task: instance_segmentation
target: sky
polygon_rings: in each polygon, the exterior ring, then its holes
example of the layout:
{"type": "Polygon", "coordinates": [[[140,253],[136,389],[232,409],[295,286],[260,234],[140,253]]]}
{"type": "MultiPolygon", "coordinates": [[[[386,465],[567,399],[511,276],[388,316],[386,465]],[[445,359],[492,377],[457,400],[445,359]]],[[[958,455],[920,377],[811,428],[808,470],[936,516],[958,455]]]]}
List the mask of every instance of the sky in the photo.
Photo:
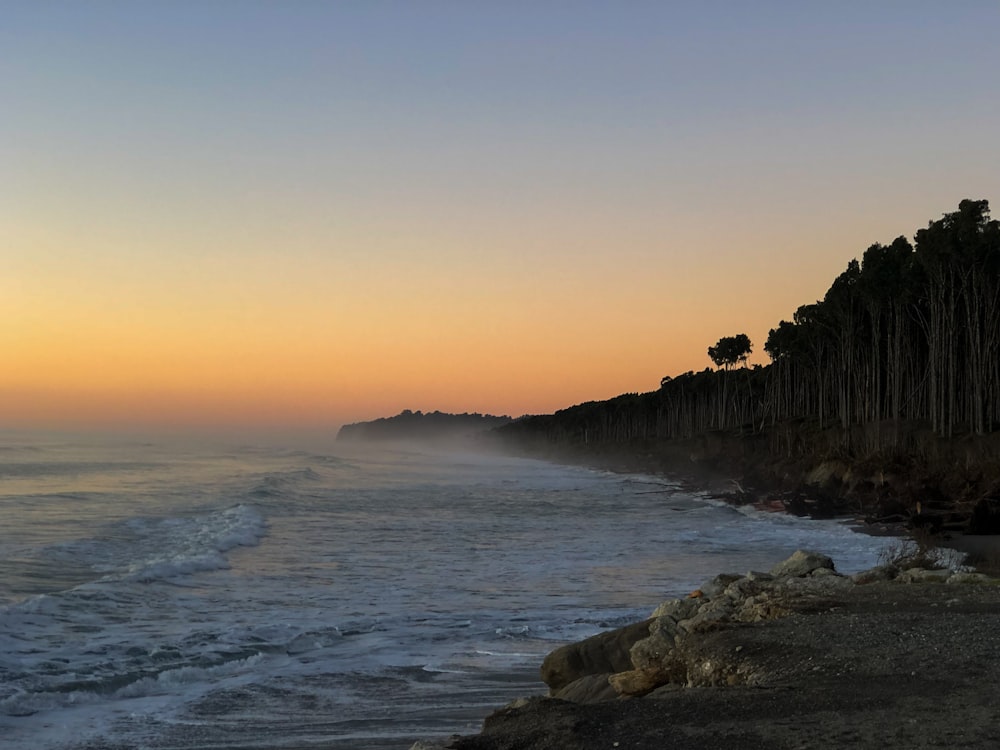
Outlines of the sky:
{"type": "Polygon", "coordinates": [[[1000,4],[990,0],[612,2],[442,1],[0,0],[0,422],[0,426],[54,428],[265,426],[323,429],[411,409],[504,414],[546,413],[583,401],[657,389],[661,377],[711,366],[706,350],[722,336],[747,333],[760,363],[768,330],[823,295],[835,277],[870,245],[913,233],[970,197],[1000,203],[1000,4]]]}

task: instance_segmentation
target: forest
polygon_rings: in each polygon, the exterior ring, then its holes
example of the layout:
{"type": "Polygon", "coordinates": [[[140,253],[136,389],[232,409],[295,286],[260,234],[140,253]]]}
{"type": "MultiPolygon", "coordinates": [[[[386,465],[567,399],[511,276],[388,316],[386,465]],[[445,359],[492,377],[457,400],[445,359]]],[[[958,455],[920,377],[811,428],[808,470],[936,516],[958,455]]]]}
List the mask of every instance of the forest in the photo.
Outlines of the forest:
{"type": "Polygon", "coordinates": [[[337,439],[345,441],[419,441],[467,438],[487,430],[507,424],[511,421],[510,417],[476,413],[451,414],[438,411],[428,412],[405,410],[398,415],[369,421],[343,425],[338,432],[337,439]]]}
{"type": "Polygon", "coordinates": [[[887,245],[875,243],[848,264],[820,301],[803,305],[771,329],[763,347],[771,361],[766,365],[747,366],[752,343],[744,333],[723,337],[707,351],[716,368],[664,377],[658,390],[585,403],[548,415],[525,417],[499,429],[506,439],[566,445],[683,439],[715,430],[755,435],[778,425],[797,425],[796,429],[831,431],[844,455],[870,455],[904,450],[906,438],[919,428],[945,440],[962,435],[982,435],[998,429],[1000,411],[1000,223],[990,218],[987,200],[963,200],[955,210],[916,232],[912,242],[902,235],[887,245]]]}

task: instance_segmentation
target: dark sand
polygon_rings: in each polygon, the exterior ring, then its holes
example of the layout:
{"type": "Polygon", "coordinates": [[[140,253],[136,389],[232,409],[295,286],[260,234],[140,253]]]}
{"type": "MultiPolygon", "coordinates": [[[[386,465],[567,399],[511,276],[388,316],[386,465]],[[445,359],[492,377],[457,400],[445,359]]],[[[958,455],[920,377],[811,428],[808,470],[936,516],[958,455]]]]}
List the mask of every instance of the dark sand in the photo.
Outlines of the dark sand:
{"type": "Polygon", "coordinates": [[[699,637],[699,654],[706,660],[750,664],[757,684],[696,688],[665,687],[645,697],[585,705],[537,697],[521,708],[500,710],[489,719],[481,735],[453,739],[447,746],[459,750],[647,750],[660,749],[697,750],[779,748],[1000,748],[1000,585],[890,582],[851,587],[788,617],[759,623],[726,625],[699,637]]]}

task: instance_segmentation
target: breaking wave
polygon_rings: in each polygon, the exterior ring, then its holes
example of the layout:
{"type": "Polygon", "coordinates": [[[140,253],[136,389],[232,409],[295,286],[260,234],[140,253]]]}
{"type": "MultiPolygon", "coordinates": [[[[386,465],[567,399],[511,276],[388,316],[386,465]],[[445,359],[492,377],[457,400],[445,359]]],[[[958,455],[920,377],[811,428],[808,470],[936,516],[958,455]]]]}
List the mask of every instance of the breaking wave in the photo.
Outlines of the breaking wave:
{"type": "Polygon", "coordinates": [[[125,580],[135,582],[147,582],[170,579],[195,573],[229,568],[229,564],[225,556],[226,552],[240,546],[256,546],[267,533],[267,523],[256,509],[250,505],[240,504],[235,506],[203,516],[163,519],[142,524],[141,534],[148,537],[153,552],[149,556],[129,563],[124,571],[110,574],[105,580],[125,580]]]}

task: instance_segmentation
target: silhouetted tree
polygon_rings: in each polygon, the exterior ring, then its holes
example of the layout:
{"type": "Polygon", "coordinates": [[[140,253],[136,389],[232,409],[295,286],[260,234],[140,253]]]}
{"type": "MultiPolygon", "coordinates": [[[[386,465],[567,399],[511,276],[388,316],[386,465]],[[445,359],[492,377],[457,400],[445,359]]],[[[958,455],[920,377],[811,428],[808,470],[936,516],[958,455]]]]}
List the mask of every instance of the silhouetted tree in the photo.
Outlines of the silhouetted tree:
{"type": "Polygon", "coordinates": [[[731,337],[720,338],[716,345],[708,348],[708,355],[717,366],[729,369],[740,361],[745,365],[748,356],[752,351],[752,344],[747,335],[742,333],[731,337]]]}
{"type": "Polygon", "coordinates": [[[657,391],[575,406],[552,415],[524,420],[503,429],[555,441],[609,441],[685,437],[713,429],[790,420],[809,420],[824,428],[832,415],[838,417],[844,450],[870,454],[883,450],[888,438],[897,447],[902,421],[927,421],[940,436],[949,437],[962,428],[977,433],[989,432],[1000,420],[1000,232],[1000,223],[990,219],[987,200],[962,200],[959,207],[916,233],[914,245],[900,236],[889,245],[873,244],[835,279],[823,299],[797,308],[791,322],[783,320],[769,334],[764,347],[772,363],[735,375],[733,367],[746,363],[752,344],[745,334],[721,338],[707,353],[718,368],[663,378],[657,391]]]}

